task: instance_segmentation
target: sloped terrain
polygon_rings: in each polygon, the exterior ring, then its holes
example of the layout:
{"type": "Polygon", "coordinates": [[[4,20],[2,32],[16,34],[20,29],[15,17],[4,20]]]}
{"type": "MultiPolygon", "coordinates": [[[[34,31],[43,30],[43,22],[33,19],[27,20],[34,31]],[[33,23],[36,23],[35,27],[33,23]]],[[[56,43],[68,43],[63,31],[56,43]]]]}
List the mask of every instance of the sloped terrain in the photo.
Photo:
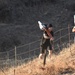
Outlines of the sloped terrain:
{"type": "MultiPolygon", "coordinates": [[[[75,75],[75,46],[73,43],[69,48],[65,48],[57,55],[53,54],[51,59],[50,60],[48,56],[47,59],[46,66],[43,66],[42,63],[43,60],[41,60],[37,58],[32,61],[28,62],[30,63],[24,64],[15,68],[14,67],[9,69],[6,71],[5,70],[6,75],[14,75],[15,72],[15,75],[75,75]]],[[[1,72],[0,70],[0,75],[5,75],[1,72]]]]}
{"type": "MultiPolygon", "coordinates": [[[[6,51],[11,49],[15,47],[13,46],[17,46],[21,45],[26,44],[39,39],[41,35],[41,33],[38,26],[37,21],[39,20],[44,23],[52,23],[54,27],[54,31],[57,31],[58,29],[65,28],[69,25],[72,26],[74,25],[73,20],[73,16],[75,13],[75,0],[35,0],[5,0],[0,0],[0,37],[0,51],[6,51]]],[[[58,55],[54,55],[53,53],[52,59],[47,58],[47,62],[45,67],[43,67],[42,62],[44,60],[41,60],[37,58],[30,62],[26,64],[24,64],[15,68],[15,71],[13,66],[12,68],[6,70],[2,70],[0,71],[0,75],[14,75],[15,72],[15,75],[75,75],[75,46],[73,45],[69,48],[65,49],[65,47],[58,55]]],[[[62,34],[65,32],[66,34],[65,30],[62,34]]]]}

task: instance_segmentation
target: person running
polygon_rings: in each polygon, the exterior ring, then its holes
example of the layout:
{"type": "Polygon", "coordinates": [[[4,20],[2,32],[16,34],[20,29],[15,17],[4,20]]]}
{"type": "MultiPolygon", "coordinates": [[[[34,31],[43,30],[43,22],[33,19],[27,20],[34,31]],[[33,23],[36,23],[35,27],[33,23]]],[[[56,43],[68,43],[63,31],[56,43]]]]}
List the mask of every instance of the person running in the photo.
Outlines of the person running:
{"type": "Polygon", "coordinates": [[[49,51],[48,49],[49,53],[50,58],[51,58],[53,47],[52,48],[52,43],[54,39],[53,28],[52,24],[46,25],[48,24],[42,24],[39,20],[38,22],[39,26],[42,31],[43,29],[43,35],[40,45],[40,52],[39,57],[40,59],[43,58],[44,55],[46,50],[47,50],[48,46],[49,47],[49,51]]]}

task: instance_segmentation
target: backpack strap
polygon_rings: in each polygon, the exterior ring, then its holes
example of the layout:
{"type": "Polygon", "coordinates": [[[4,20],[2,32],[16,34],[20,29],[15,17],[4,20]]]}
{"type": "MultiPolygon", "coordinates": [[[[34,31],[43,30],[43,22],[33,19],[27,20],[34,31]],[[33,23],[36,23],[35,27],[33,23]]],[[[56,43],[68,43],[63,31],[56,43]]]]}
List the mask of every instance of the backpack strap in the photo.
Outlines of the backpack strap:
{"type": "Polygon", "coordinates": [[[45,29],[45,30],[50,38],[52,38],[52,36],[50,32],[47,30],[49,29],[45,29]]]}

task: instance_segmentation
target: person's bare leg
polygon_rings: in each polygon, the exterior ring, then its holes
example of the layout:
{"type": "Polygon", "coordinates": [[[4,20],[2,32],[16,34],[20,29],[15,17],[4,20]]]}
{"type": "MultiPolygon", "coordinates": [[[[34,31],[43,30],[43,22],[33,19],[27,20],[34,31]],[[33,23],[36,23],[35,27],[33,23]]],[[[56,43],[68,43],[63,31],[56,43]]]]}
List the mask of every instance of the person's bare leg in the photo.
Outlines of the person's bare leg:
{"type": "Polygon", "coordinates": [[[49,56],[51,59],[52,51],[52,50],[49,50],[49,56]]]}
{"type": "Polygon", "coordinates": [[[45,54],[40,53],[39,58],[40,59],[42,59],[44,55],[45,54]]]}
{"type": "Polygon", "coordinates": [[[39,58],[40,59],[42,59],[44,56],[46,52],[46,50],[44,50],[44,53],[40,53],[39,58]]]}

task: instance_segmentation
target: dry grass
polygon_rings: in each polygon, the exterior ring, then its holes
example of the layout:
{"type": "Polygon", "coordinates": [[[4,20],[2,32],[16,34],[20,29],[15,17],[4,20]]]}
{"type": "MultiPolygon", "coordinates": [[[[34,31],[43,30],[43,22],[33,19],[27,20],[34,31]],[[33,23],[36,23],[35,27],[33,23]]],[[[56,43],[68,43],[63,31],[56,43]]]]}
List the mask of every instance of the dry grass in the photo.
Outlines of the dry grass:
{"type": "MultiPolygon", "coordinates": [[[[12,68],[5,72],[6,74],[7,75],[75,75],[75,45],[74,44],[69,48],[65,48],[58,54],[60,55],[54,55],[53,54],[52,59],[47,58],[47,62],[45,67],[43,67],[42,62],[43,61],[37,58],[30,62],[26,64],[24,64],[15,68],[16,69],[12,68]]],[[[2,72],[0,72],[0,75],[6,75],[2,72]]]]}

